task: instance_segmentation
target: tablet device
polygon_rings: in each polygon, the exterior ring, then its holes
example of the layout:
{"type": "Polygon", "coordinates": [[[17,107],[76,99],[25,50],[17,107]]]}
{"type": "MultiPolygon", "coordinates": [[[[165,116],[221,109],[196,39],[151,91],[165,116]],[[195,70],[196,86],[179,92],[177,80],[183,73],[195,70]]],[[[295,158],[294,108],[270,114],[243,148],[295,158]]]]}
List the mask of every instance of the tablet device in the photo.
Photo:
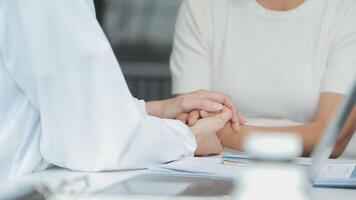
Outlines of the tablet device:
{"type": "Polygon", "coordinates": [[[193,177],[170,175],[164,175],[152,173],[140,175],[114,185],[110,187],[99,192],[99,194],[110,195],[130,195],[161,196],[175,196],[218,197],[231,196],[234,188],[234,183],[233,179],[221,178],[193,177]]]}

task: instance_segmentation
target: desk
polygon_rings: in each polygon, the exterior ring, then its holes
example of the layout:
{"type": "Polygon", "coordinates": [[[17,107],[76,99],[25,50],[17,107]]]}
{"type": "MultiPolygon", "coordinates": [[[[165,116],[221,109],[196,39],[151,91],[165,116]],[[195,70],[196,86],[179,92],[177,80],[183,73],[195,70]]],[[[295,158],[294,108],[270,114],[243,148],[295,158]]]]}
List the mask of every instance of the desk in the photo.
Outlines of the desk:
{"type": "MultiPolygon", "coordinates": [[[[114,172],[96,173],[86,173],[74,172],[67,170],[58,168],[54,168],[49,170],[35,174],[25,177],[20,180],[4,183],[0,184],[0,191],[2,187],[3,188],[15,186],[19,184],[28,183],[45,183],[53,187],[58,186],[61,181],[65,179],[69,181],[79,177],[88,176],[90,183],[90,187],[85,191],[89,192],[93,192],[104,188],[119,182],[140,174],[147,173],[147,170],[118,171],[114,172]]],[[[356,190],[344,189],[315,188],[313,188],[312,193],[316,200],[354,200],[356,197],[356,190]]],[[[356,161],[350,160],[329,160],[330,163],[356,163],[356,161]]]]}

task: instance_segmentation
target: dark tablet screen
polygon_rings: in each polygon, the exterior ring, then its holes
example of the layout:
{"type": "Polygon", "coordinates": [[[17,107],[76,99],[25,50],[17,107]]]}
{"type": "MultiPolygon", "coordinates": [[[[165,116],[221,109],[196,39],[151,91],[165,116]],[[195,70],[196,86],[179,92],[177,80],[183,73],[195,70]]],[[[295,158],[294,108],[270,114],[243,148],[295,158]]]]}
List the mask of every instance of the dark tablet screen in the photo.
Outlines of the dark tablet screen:
{"type": "Polygon", "coordinates": [[[232,194],[234,187],[234,182],[232,179],[216,178],[195,177],[175,176],[170,175],[150,174],[142,174],[144,175],[139,175],[128,180],[121,182],[106,189],[98,193],[109,195],[132,195],[167,196],[195,196],[204,197],[229,196],[232,194]]]}

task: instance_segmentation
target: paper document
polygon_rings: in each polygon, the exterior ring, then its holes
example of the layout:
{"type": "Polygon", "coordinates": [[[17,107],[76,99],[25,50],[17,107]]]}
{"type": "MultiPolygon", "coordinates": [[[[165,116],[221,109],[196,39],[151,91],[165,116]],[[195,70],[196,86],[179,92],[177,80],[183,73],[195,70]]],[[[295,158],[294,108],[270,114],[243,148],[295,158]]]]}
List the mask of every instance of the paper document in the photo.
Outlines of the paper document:
{"type": "MultiPolygon", "coordinates": [[[[235,162],[241,164],[248,163],[252,161],[252,157],[244,154],[240,154],[242,155],[225,155],[221,157],[222,161],[231,162],[235,162]]],[[[295,158],[297,159],[293,160],[293,163],[299,165],[303,165],[307,166],[311,164],[311,160],[307,158],[295,158]]]]}
{"type": "Polygon", "coordinates": [[[323,165],[318,175],[318,178],[323,179],[347,179],[351,178],[352,175],[354,170],[355,170],[355,165],[347,164],[327,164],[323,165]]]}
{"type": "MultiPolygon", "coordinates": [[[[232,178],[238,178],[241,174],[241,166],[249,162],[251,160],[246,156],[224,156],[221,158],[214,158],[186,157],[181,160],[161,165],[156,165],[149,168],[150,171],[155,173],[176,175],[193,176],[215,177],[232,178]],[[227,161],[227,164],[222,164],[227,161]],[[237,163],[236,165],[233,163],[237,163]]],[[[322,166],[317,178],[314,181],[314,186],[321,187],[329,187],[352,188],[356,188],[356,165],[352,164],[326,164],[322,166]]],[[[294,164],[305,166],[306,171],[309,166],[304,163],[301,164],[297,162],[294,164]]]]}
{"type": "Polygon", "coordinates": [[[252,157],[245,155],[226,155],[221,157],[221,160],[227,162],[233,162],[243,164],[241,163],[246,163],[251,162],[252,157]]]}
{"type": "Polygon", "coordinates": [[[227,166],[222,164],[221,158],[214,158],[208,157],[204,158],[196,157],[186,157],[181,160],[161,165],[156,165],[149,168],[151,172],[182,175],[199,176],[222,177],[232,178],[239,175],[240,171],[241,171],[239,167],[233,166],[227,166]]]}

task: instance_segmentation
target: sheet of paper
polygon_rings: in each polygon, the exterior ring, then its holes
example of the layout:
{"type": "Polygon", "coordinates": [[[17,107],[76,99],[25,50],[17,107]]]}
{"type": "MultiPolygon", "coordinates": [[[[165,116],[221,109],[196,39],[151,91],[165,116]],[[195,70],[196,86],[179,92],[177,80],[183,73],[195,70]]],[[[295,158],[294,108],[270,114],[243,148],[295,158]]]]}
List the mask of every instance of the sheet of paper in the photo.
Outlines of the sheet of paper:
{"type": "Polygon", "coordinates": [[[355,165],[349,164],[325,164],[321,169],[321,170],[318,175],[318,178],[321,179],[346,179],[351,178],[351,176],[353,172],[355,169],[355,165]]]}
{"type": "Polygon", "coordinates": [[[150,171],[154,172],[176,174],[192,175],[205,176],[226,177],[230,178],[234,176],[238,176],[239,172],[241,171],[239,167],[233,166],[227,166],[222,164],[221,158],[208,158],[186,157],[181,160],[162,165],[157,165],[149,168],[150,171]]]}

